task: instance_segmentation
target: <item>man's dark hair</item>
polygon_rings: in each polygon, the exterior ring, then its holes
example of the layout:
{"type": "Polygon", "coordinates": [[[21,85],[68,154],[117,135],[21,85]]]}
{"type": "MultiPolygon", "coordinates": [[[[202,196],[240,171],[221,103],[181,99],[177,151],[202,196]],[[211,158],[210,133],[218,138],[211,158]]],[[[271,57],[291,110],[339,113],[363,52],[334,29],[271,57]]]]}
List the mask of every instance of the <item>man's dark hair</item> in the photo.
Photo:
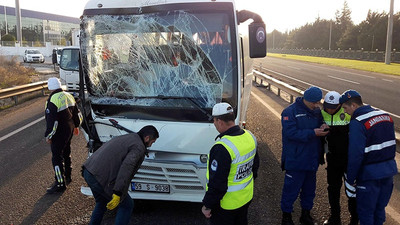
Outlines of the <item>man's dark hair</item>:
{"type": "Polygon", "coordinates": [[[157,130],[154,126],[150,125],[147,125],[137,132],[137,133],[143,140],[146,136],[150,136],[150,140],[154,140],[158,138],[159,136],[159,134],[157,130]]]}
{"type": "Polygon", "coordinates": [[[342,104],[351,105],[353,103],[357,104],[357,105],[361,106],[363,105],[362,98],[359,96],[355,97],[353,97],[349,99],[344,103],[342,104]]]}
{"type": "Polygon", "coordinates": [[[233,112],[230,113],[214,117],[217,119],[223,120],[225,122],[233,121],[235,120],[235,116],[233,112]]]}

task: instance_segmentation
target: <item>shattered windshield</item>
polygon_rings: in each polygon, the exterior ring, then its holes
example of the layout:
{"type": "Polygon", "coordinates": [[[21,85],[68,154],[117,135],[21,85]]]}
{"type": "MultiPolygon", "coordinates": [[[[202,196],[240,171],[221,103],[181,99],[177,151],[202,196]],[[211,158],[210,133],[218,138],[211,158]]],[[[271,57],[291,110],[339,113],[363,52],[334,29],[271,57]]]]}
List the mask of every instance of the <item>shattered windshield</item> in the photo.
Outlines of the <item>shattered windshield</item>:
{"type": "Polygon", "coordinates": [[[235,108],[237,100],[237,80],[232,78],[237,77],[235,38],[231,38],[235,32],[232,15],[222,13],[188,12],[181,10],[171,10],[159,12],[136,15],[101,15],[83,16],[82,36],[81,45],[83,56],[83,66],[87,77],[88,89],[91,95],[92,104],[134,106],[164,108],[191,108],[197,110],[203,108],[211,109],[215,103],[223,101],[230,102],[235,108]]]}

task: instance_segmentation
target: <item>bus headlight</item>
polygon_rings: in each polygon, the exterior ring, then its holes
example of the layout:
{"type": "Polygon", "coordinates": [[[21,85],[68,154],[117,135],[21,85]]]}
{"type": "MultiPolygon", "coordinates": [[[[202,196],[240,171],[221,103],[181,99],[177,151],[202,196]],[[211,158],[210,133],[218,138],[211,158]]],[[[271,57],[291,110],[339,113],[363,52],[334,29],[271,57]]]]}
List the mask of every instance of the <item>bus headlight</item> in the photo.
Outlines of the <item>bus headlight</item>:
{"type": "Polygon", "coordinates": [[[208,159],[208,156],[206,154],[202,154],[201,156],[200,154],[200,160],[202,163],[206,163],[208,159]]]}

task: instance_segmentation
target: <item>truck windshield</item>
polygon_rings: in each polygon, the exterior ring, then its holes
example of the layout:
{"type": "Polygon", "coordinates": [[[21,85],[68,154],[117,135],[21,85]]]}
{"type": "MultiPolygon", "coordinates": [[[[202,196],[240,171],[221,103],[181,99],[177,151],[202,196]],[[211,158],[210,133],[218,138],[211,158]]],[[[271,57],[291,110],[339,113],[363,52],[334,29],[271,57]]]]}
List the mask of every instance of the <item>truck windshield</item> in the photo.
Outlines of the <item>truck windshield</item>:
{"type": "Polygon", "coordinates": [[[78,71],[79,71],[79,49],[63,49],[62,52],[60,61],[60,65],[61,69],[65,70],[78,71]]]}
{"type": "Polygon", "coordinates": [[[106,15],[84,15],[82,19],[83,25],[81,44],[83,56],[83,65],[87,78],[88,89],[91,95],[92,104],[105,105],[133,106],[159,109],[186,108],[199,109],[193,106],[193,102],[185,100],[190,99],[200,107],[210,111],[216,102],[225,101],[237,107],[237,70],[235,29],[232,10],[230,13],[189,10],[178,10],[174,9],[142,14],[106,15]]]}

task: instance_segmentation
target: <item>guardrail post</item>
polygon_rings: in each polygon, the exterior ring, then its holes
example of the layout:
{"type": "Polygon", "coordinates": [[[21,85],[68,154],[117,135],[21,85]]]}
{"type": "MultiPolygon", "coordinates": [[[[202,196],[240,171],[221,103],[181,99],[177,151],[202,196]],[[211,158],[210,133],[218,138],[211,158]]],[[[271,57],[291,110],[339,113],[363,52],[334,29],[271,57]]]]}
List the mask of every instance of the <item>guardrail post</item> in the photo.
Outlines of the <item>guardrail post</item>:
{"type": "Polygon", "coordinates": [[[294,100],[294,96],[292,95],[290,95],[290,103],[292,104],[294,100]]]}
{"type": "Polygon", "coordinates": [[[277,95],[280,96],[281,90],[282,89],[278,88],[278,92],[277,95]]]}
{"type": "Polygon", "coordinates": [[[13,100],[14,100],[16,106],[18,103],[18,96],[13,96],[13,100]]]}

